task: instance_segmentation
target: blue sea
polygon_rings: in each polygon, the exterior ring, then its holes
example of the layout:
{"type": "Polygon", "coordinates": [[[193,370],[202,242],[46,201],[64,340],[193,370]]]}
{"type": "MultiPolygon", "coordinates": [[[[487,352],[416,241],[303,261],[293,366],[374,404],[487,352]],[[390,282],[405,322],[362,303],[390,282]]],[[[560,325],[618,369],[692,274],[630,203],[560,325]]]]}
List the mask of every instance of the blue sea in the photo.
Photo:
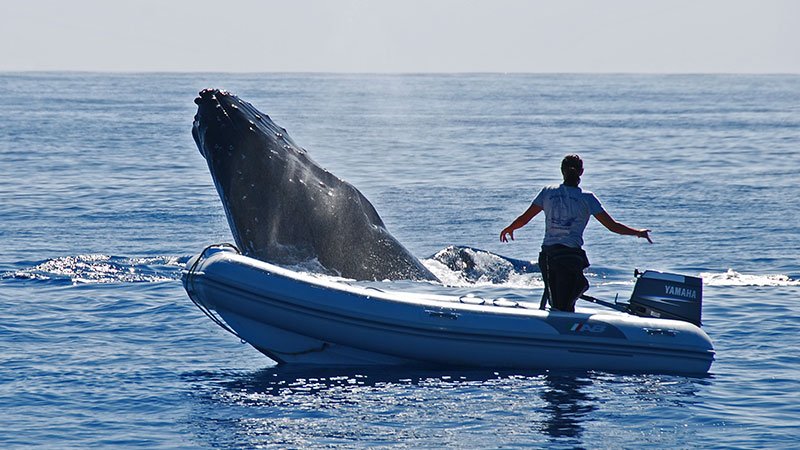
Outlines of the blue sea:
{"type": "Polygon", "coordinates": [[[0,115],[0,448],[373,448],[797,448],[800,435],[800,75],[392,75],[0,73],[0,88],[5,94],[0,115]],[[441,277],[444,285],[399,281],[399,288],[517,295],[539,301],[542,285],[536,273],[496,281],[488,261],[485,275],[471,280],[437,265],[429,256],[450,245],[465,245],[512,258],[535,260],[544,228],[541,216],[516,233],[514,243],[499,243],[499,231],[525,210],[541,186],[560,182],[559,162],[566,153],[580,153],[586,168],[581,187],[595,192],[611,215],[630,226],[652,229],[653,242],[612,234],[593,221],[585,234],[593,296],[628,299],[636,267],[704,277],[704,326],[718,354],[708,376],[642,375],[599,372],[280,366],[210,322],[189,300],[179,280],[184,263],[209,244],[233,240],[205,161],[190,136],[196,94],[204,87],[227,88],[272,117],[319,164],[359,188],[378,210],[391,233],[441,277]]]}

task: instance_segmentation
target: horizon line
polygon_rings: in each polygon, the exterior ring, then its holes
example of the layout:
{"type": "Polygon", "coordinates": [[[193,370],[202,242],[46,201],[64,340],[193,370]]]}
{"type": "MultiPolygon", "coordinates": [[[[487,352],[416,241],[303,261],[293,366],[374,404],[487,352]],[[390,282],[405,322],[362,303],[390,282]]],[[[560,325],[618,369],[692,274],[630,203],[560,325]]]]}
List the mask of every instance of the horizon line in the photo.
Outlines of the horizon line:
{"type": "Polygon", "coordinates": [[[718,71],[698,72],[690,71],[685,72],[631,71],[542,71],[538,72],[518,71],[454,71],[450,72],[442,71],[347,71],[215,71],[189,70],[131,70],[87,69],[18,69],[10,70],[0,69],[0,74],[98,74],[125,75],[191,74],[238,75],[371,75],[394,76],[445,75],[601,75],[644,75],[663,76],[667,75],[682,76],[711,75],[727,76],[748,75],[779,76],[800,75],[800,72],[738,72],[718,71]]]}

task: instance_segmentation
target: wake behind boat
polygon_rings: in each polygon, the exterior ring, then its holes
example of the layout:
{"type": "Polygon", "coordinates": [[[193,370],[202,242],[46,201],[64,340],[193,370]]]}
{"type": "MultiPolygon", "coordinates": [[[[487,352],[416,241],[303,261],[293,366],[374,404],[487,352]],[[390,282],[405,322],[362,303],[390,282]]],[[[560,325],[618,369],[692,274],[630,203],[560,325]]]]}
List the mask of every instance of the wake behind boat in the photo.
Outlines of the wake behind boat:
{"type": "Polygon", "coordinates": [[[608,371],[699,374],[708,372],[714,358],[713,346],[707,334],[699,327],[701,291],[699,279],[649,271],[639,276],[630,304],[622,308],[634,314],[613,310],[601,312],[580,310],[574,313],[540,310],[538,304],[467,296],[443,295],[385,291],[296,272],[242,255],[232,246],[211,246],[188,262],[183,275],[184,286],[191,299],[214,321],[279,363],[328,365],[406,364],[417,365],[444,365],[501,368],[603,370],[608,371]]]}

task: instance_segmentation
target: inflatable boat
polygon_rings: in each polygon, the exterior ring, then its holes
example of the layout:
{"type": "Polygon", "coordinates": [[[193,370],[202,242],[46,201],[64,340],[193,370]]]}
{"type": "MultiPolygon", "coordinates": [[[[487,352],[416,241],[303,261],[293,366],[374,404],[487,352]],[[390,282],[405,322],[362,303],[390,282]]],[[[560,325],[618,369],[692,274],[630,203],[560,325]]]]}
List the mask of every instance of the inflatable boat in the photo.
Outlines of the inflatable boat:
{"type": "Polygon", "coordinates": [[[700,327],[701,279],[650,271],[639,274],[630,303],[600,303],[612,307],[606,312],[579,310],[574,313],[542,310],[539,304],[513,301],[507,299],[388,291],[334,280],[328,277],[296,272],[242,255],[233,246],[220,245],[209,247],[188,262],[183,273],[183,284],[190,298],[211,320],[279,363],[327,365],[417,364],[479,367],[701,374],[709,370],[715,354],[710,338],[700,327]]]}

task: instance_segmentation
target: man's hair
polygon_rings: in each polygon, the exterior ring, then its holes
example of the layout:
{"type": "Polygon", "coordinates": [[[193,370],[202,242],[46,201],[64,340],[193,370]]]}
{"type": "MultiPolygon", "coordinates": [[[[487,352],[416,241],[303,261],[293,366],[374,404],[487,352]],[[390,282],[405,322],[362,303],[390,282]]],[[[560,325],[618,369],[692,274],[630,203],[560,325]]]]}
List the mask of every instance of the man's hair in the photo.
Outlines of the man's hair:
{"type": "Polygon", "coordinates": [[[578,186],[580,181],[580,177],[583,167],[583,163],[580,157],[575,154],[571,154],[564,157],[561,164],[561,169],[564,179],[565,184],[572,186],[578,186]]]}

